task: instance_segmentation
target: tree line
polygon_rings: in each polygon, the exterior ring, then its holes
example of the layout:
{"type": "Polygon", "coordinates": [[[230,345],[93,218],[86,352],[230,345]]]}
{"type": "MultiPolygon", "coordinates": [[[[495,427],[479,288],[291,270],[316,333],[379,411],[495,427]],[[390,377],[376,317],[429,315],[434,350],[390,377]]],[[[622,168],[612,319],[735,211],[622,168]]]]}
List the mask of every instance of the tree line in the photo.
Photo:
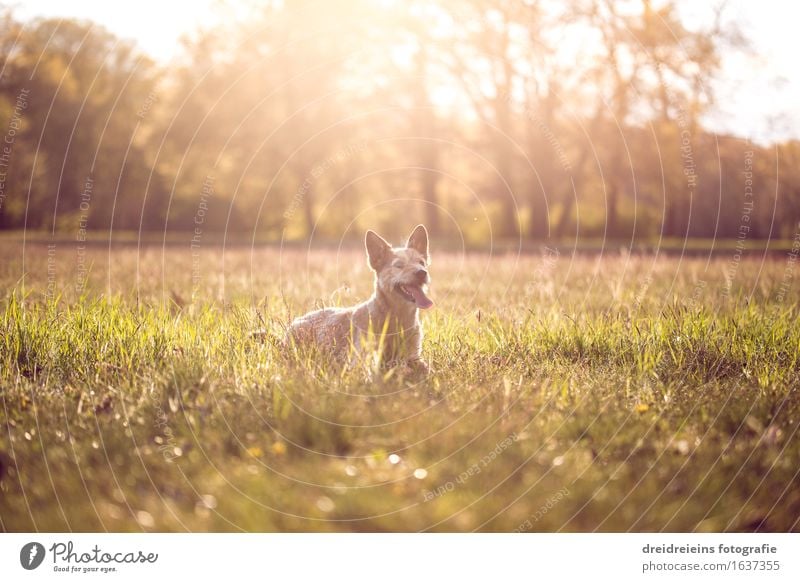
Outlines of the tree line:
{"type": "Polygon", "coordinates": [[[245,233],[267,239],[339,236],[355,225],[402,231],[398,211],[425,222],[434,233],[485,241],[490,236],[502,238],[649,237],[794,237],[800,218],[800,141],[763,145],[705,130],[702,117],[714,106],[713,84],[726,51],[747,50],[747,42],[721,12],[702,26],[687,26],[675,1],[574,0],[566,2],[524,0],[272,2],[243,1],[186,40],[182,54],[170,63],[156,63],[133,44],[92,23],[66,19],[19,20],[10,8],[1,13],[0,52],[0,229],[191,231],[245,233]]]}

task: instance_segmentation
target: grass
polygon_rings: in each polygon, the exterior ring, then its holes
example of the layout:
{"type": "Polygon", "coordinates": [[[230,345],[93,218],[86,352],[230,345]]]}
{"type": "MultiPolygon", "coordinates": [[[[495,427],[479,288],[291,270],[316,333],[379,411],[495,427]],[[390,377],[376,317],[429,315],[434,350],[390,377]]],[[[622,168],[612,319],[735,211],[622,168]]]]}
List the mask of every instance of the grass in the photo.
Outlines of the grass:
{"type": "Polygon", "coordinates": [[[800,437],[798,290],[787,256],[706,259],[619,254],[592,256],[434,253],[434,309],[422,315],[426,330],[424,350],[436,372],[421,381],[396,370],[369,375],[365,369],[340,370],[313,354],[291,354],[278,341],[288,319],[323,302],[348,304],[368,296],[372,283],[361,253],[354,251],[201,248],[145,246],[142,250],[29,245],[10,242],[0,250],[0,464],[0,527],[6,531],[241,531],[800,531],[800,437]],[[268,341],[253,341],[251,330],[269,329],[268,341]],[[79,264],[90,266],[85,288],[79,264]]]}
{"type": "MultiPolygon", "coordinates": [[[[778,238],[741,240],[734,238],[707,238],[644,236],[615,238],[583,236],[577,241],[574,236],[552,237],[547,240],[494,239],[491,245],[495,252],[531,254],[547,249],[557,249],[562,253],[610,253],[625,252],[706,257],[710,255],[727,258],[736,253],[758,256],[771,255],[784,256],[800,243],[800,239],[778,238]]],[[[169,231],[165,233],[153,231],[116,231],[110,234],[104,231],[87,231],[85,245],[106,248],[111,244],[117,247],[144,245],[185,246],[192,235],[191,231],[169,231]]],[[[266,246],[281,244],[286,248],[306,248],[305,239],[281,238],[281,235],[249,232],[221,232],[203,233],[203,243],[209,245],[227,245],[231,248],[239,247],[266,246]]],[[[75,239],[73,230],[41,231],[6,230],[0,232],[0,244],[20,243],[72,245],[75,239]]],[[[445,249],[454,252],[466,249],[470,251],[483,252],[487,250],[485,241],[469,238],[444,241],[439,245],[439,250],[445,249]]],[[[363,243],[355,226],[340,240],[325,239],[324,244],[334,247],[341,246],[348,249],[360,248],[363,243]]]]}

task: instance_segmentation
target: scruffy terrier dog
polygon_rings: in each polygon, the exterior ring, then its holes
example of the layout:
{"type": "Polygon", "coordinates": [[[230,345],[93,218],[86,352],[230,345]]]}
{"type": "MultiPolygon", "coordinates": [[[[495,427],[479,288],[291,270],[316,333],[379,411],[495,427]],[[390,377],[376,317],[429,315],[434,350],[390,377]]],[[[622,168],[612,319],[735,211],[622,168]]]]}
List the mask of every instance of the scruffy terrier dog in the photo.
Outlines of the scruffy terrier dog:
{"type": "Polygon", "coordinates": [[[366,232],[365,243],[369,265],[375,271],[375,289],[370,299],[351,308],[327,308],[311,312],[294,320],[289,328],[288,339],[297,343],[314,343],[324,350],[343,360],[349,357],[351,362],[365,346],[369,337],[375,338],[383,365],[404,364],[427,373],[428,367],[421,356],[422,330],[418,309],[429,309],[433,304],[424,291],[430,281],[427,269],[429,264],[428,233],[423,225],[418,225],[411,234],[405,247],[393,248],[388,242],[371,230],[366,232]]]}

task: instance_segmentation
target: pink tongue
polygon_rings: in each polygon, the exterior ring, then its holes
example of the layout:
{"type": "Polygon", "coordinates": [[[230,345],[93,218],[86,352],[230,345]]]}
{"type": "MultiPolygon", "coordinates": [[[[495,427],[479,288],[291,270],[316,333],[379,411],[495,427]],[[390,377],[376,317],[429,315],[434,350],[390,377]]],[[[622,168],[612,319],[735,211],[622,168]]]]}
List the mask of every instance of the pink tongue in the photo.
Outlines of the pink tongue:
{"type": "Polygon", "coordinates": [[[429,308],[433,305],[433,301],[428,298],[422,290],[421,287],[415,286],[408,286],[407,288],[408,292],[412,295],[417,306],[421,309],[425,309],[429,308]]]}

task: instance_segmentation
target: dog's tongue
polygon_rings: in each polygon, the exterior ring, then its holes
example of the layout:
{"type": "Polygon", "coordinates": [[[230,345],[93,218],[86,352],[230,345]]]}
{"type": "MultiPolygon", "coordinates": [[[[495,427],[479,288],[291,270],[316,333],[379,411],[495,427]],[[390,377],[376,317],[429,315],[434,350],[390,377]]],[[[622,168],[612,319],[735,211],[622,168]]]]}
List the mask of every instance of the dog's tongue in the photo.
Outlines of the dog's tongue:
{"type": "Polygon", "coordinates": [[[417,286],[408,286],[407,288],[408,292],[412,295],[417,306],[421,309],[427,309],[433,306],[433,301],[426,296],[421,287],[417,286]]]}

